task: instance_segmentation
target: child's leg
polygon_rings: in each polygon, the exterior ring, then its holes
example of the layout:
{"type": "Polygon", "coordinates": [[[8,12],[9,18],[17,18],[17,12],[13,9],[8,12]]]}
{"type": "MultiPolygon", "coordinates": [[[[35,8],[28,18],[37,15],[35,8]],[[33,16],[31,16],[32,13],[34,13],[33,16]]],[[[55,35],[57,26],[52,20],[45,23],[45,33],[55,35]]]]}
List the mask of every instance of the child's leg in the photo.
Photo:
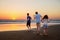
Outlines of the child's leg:
{"type": "Polygon", "coordinates": [[[40,33],[40,22],[38,25],[38,30],[40,33]]]}
{"type": "Polygon", "coordinates": [[[48,29],[46,28],[44,28],[44,34],[47,35],[48,35],[48,29]]]}
{"type": "Polygon", "coordinates": [[[44,25],[44,34],[47,35],[48,35],[48,26],[46,25],[44,25]]]}
{"type": "Polygon", "coordinates": [[[29,29],[30,26],[30,23],[28,21],[27,23],[27,27],[29,31],[30,27],[29,29]]]}
{"type": "Polygon", "coordinates": [[[37,33],[39,33],[38,29],[39,31],[39,24],[37,22],[36,26],[37,24],[37,33]]]}
{"type": "Polygon", "coordinates": [[[31,30],[31,26],[29,26],[29,30],[31,30]]]}
{"type": "Polygon", "coordinates": [[[31,30],[31,23],[29,23],[29,30],[31,30]]]}
{"type": "Polygon", "coordinates": [[[39,35],[40,31],[40,23],[37,23],[37,32],[39,35]]]}
{"type": "Polygon", "coordinates": [[[28,30],[29,30],[29,26],[27,25],[28,30]]]}

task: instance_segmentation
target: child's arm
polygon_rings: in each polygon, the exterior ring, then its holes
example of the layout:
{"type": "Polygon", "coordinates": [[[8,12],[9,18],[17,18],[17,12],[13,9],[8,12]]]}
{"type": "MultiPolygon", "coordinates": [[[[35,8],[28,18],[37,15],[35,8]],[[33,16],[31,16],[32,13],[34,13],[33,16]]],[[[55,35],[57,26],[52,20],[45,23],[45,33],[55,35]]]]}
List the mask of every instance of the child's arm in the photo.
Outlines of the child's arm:
{"type": "Polygon", "coordinates": [[[44,21],[44,19],[41,19],[42,24],[44,21]]]}
{"type": "Polygon", "coordinates": [[[35,20],[35,15],[33,16],[34,18],[35,20]]]}

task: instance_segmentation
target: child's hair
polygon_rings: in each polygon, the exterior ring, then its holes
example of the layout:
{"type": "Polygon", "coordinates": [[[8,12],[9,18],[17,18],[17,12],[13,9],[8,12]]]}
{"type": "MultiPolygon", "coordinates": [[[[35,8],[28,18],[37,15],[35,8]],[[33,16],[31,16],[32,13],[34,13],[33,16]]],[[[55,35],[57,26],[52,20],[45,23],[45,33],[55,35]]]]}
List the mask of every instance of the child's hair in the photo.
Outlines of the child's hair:
{"type": "Polygon", "coordinates": [[[38,14],[38,12],[35,12],[35,14],[38,14]]]}
{"type": "Polygon", "coordinates": [[[48,19],[48,15],[46,15],[42,18],[44,19],[48,19]]]}
{"type": "Polygon", "coordinates": [[[29,15],[29,13],[26,14],[29,15]]]}

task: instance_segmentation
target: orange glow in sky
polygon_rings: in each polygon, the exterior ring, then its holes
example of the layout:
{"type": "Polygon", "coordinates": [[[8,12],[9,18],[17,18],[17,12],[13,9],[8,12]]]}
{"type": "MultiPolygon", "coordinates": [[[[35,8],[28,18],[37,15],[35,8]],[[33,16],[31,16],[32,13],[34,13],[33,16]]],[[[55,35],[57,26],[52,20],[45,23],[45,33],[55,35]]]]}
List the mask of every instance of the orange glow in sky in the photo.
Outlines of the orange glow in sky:
{"type": "Polygon", "coordinates": [[[59,19],[60,17],[60,1],[56,0],[0,0],[0,19],[10,19],[14,20],[19,19],[26,19],[26,15],[28,11],[30,13],[30,17],[31,15],[33,19],[33,15],[35,14],[35,11],[38,11],[43,17],[46,13],[49,17],[49,18],[54,19],[59,19]]]}

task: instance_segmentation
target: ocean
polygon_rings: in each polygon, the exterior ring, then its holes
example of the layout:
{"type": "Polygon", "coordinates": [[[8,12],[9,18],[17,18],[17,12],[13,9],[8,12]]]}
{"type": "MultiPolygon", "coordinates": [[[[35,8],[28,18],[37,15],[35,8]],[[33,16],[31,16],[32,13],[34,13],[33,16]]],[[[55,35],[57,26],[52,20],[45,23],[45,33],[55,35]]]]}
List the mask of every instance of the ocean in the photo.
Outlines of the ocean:
{"type": "MultiPolygon", "coordinates": [[[[0,32],[7,31],[18,31],[23,30],[27,30],[26,23],[27,22],[0,22],[0,32]]],[[[48,24],[48,26],[55,25],[60,25],[60,21],[50,21],[48,24]]],[[[36,28],[36,23],[34,22],[31,23],[31,28],[34,29],[32,28],[36,28]]],[[[43,23],[41,23],[41,28],[43,25],[43,23]]]]}

